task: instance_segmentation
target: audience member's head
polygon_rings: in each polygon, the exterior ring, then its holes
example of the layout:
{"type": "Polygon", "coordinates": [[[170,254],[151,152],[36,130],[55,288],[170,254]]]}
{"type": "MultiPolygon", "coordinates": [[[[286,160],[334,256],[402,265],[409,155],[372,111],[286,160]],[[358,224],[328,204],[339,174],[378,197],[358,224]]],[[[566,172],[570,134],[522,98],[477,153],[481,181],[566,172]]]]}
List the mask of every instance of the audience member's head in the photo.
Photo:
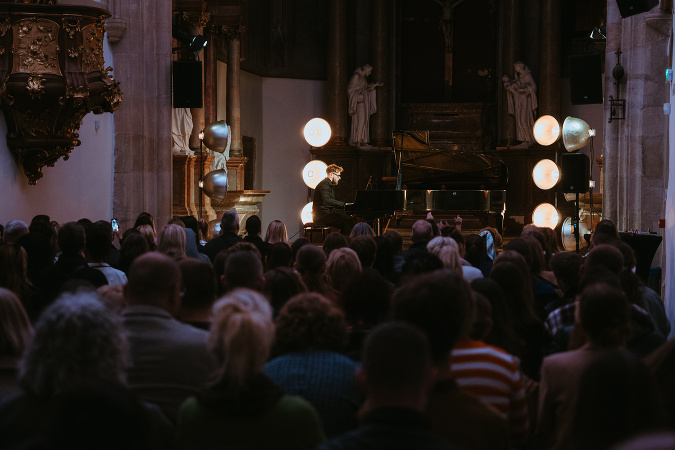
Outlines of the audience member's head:
{"type": "Polygon", "coordinates": [[[520,353],[520,342],[513,329],[513,321],[502,288],[494,279],[486,277],[476,279],[471,282],[471,286],[476,296],[483,296],[490,303],[491,317],[491,327],[487,335],[483,336],[480,340],[488,344],[496,346],[504,349],[511,354],[516,354],[520,353]]]}
{"type": "Polygon", "coordinates": [[[472,299],[470,288],[461,275],[444,270],[429,274],[421,275],[401,287],[394,295],[393,307],[394,311],[394,319],[407,322],[418,327],[428,335],[433,361],[439,366],[447,362],[451,351],[463,331],[472,299]]]}
{"type": "Polygon", "coordinates": [[[3,236],[3,243],[17,243],[20,238],[25,235],[29,233],[28,225],[24,222],[20,220],[14,220],[7,223],[4,229],[3,236]]]}
{"type": "Polygon", "coordinates": [[[348,243],[346,237],[340,233],[334,232],[328,234],[325,239],[323,245],[323,250],[326,254],[326,257],[329,258],[332,251],[341,248],[348,247],[348,243]]]}
{"type": "Polygon", "coordinates": [[[138,228],[144,225],[147,225],[151,227],[153,235],[156,235],[156,231],[153,217],[150,213],[146,212],[142,212],[138,215],[133,227],[138,229],[138,228]]]}
{"type": "Polygon", "coordinates": [[[477,234],[470,234],[465,239],[465,246],[466,250],[464,258],[465,260],[475,267],[479,267],[481,263],[487,261],[488,259],[486,240],[484,236],[477,234]]]}
{"type": "Polygon", "coordinates": [[[148,247],[149,251],[154,251],[156,248],[156,236],[153,227],[147,224],[143,224],[135,228],[143,235],[146,240],[148,247]]]}
{"type": "Polygon", "coordinates": [[[183,285],[183,289],[181,303],[181,310],[193,310],[197,309],[210,308],[216,299],[217,286],[216,281],[215,271],[210,263],[201,261],[194,259],[186,258],[178,262],[181,273],[183,285]]]}
{"type": "Polygon", "coordinates": [[[363,363],[358,376],[365,389],[369,406],[375,407],[380,405],[410,407],[423,410],[426,398],[435,377],[429,341],[423,332],[409,324],[398,322],[391,322],[379,326],[370,333],[365,342],[363,353],[363,363]]]}
{"type": "Polygon", "coordinates": [[[294,266],[300,275],[309,292],[316,292],[327,296],[331,291],[326,272],[326,257],[324,252],[319,248],[312,244],[302,246],[298,251],[296,260],[294,266]]]}
{"type": "Polygon", "coordinates": [[[297,256],[298,251],[304,246],[310,243],[309,239],[302,237],[304,238],[299,238],[292,243],[291,246],[291,261],[290,265],[292,265],[296,262],[297,256]]]}
{"type": "Polygon", "coordinates": [[[48,237],[51,237],[52,233],[51,221],[49,216],[40,214],[33,217],[29,226],[29,232],[33,234],[41,234],[48,237]]]}
{"type": "Polygon", "coordinates": [[[265,237],[265,242],[271,243],[273,244],[279,242],[288,242],[288,237],[286,227],[282,221],[278,220],[273,220],[268,226],[265,237]]]}
{"type": "Polygon", "coordinates": [[[620,236],[617,229],[615,224],[611,221],[607,219],[604,219],[597,223],[594,231],[591,235],[591,245],[596,246],[605,244],[609,244],[617,240],[620,240],[620,236]]]}
{"type": "Polygon", "coordinates": [[[350,240],[350,248],[356,252],[363,268],[368,268],[373,266],[376,257],[377,249],[377,245],[372,237],[365,235],[360,235],[350,240]]]}
{"type": "Polygon", "coordinates": [[[66,222],[60,229],[58,235],[58,246],[64,255],[77,255],[83,253],[85,248],[85,231],[82,226],[75,222],[66,222]]]}
{"type": "Polygon", "coordinates": [[[452,271],[456,273],[463,274],[457,244],[452,238],[438,236],[434,238],[427,244],[427,248],[431,254],[437,255],[442,262],[443,262],[444,268],[452,271]]]}
{"type": "Polygon", "coordinates": [[[239,218],[238,213],[234,210],[229,210],[224,212],[221,218],[221,233],[233,233],[237,234],[239,230],[239,218]]]}
{"type": "Polygon", "coordinates": [[[586,287],[579,297],[577,311],[579,322],[582,328],[591,344],[597,347],[608,348],[617,347],[625,344],[631,336],[630,317],[630,304],[624,293],[619,289],[603,283],[597,283],[586,287]]]}
{"type": "Polygon", "coordinates": [[[267,270],[272,270],[276,268],[284,267],[286,268],[290,267],[291,261],[291,246],[285,242],[277,242],[270,247],[266,256],[266,266],[267,270]]]}
{"type": "Polygon", "coordinates": [[[312,350],[327,350],[337,352],[342,351],[347,342],[347,324],[342,311],[321,295],[316,293],[303,293],[289,300],[281,310],[276,320],[277,329],[276,333],[275,350],[276,355],[312,350]]]}
{"type": "Polygon", "coordinates": [[[216,302],[213,309],[213,318],[208,341],[208,346],[218,365],[213,386],[221,386],[232,393],[233,398],[237,391],[246,386],[253,376],[261,372],[264,364],[269,358],[271,347],[274,339],[275,329],[272,319],[272,310],[267,300],[259,293],[246,289],[238,289],[231,292],[216,302]]]}
{"type": "Polygon", "coordinates": [[[130,228],[124,232],[120,252],[120,257],[118,265],[120,269],[126,273],[134,259],[143,254],[149,251],[148,241],[147,240],[140,231],[135,228],[130,228]]]}
{"type": "Polygon", "coordinates": [[[413,243],[426,243],[430,241],[433,237],[432,226],[428,221],[419,219],[415,222],[412,227],[412,239],[413,243]]]}
{"type": "Polygon", "coordinates": [[[180,220],[184,223],[184,227],[188,229],[191,229],[195,234],[195,236],[199,236],[199,223],[196,217],[189,215],[188,216],[184,216],[180,217],[180,220]]]}
{"type": "Polygon", "coordinates": [[[253,237],[257,236],[261,234],[262,227],[262,223],[260,218],[256,215],[252,215],[247,218],[245,225],[245,228],[247,235],[253,237]]]}
{"type": "Polygon", "coordinates": [[[88,261],[98,263],[103,262],[108,256],[110,249],[112,234],[112,228],[109,222],[103,221],[99,221],[92,224],[87,228],[85,230],[86,237],[85,250],[88,261]]]}
{"type": "Polygon", "coordinates": [[[306,292],[306,287],[296,272],[287,267],[278,267],[268,271],[264,274],[265,280],[263,291],[264,295],[269,301],[275,312],[280,311],[287,301],[298,294],[306,292]]]}
{"type": "Polygon", "coordinates": [[[494,279],[501,287],[507,303],[509,313],[513,322],[515,328],[519,334],[524,333],[528,325],[538,320],[534,308],[534,299],[532,285],[527,265],[522,255],[510,250],[505,250],[496,259],[492,267],[490,274],[490,278],[494,279]]]}
{"type": "Polygon", "coordinates": [[[600,267],[606,268],[619,277],[624,267],[624,261],[623,256],[617,248],[611,245],[603,245],[605,244],[595,246],[584,259],[584,272],[600,267]]]}
{"type": "Polygon", "coordinates": [[[490,301],[481,293],[474,291],[473,296],[472,320],[467,329],[468,335],[470,339],[481,341],[488,336],[491,330],[493,322],[492,319],[492,309],[490,301]]]}
{"type": "Polygon", "coordinates": [[[548,246],[552,254],[550,255],[552,256],[560,251],[559,239],[554,229],[547,227],[541,229],[545,235],[547,240],[548,246]]]}
{"type": "Polygon", "coordinates": [[[0,357],[20,358],[31,341],[32,334],[32,330],[29,319],[25,310],[18,298],[12,291],[0,287],[0,357]]]}
{"type": "Polygon", "coordinates": [[[397,231],[393,230],[387,230],[382,236],[389,240],[391,244],[391,248],[394,255],[402,253],[403,245],[403,240],[401,235],[397,231]]]}
{"type": "Polygon", "coordinates": [[[665,426],[663,405],[658,393],[653,379],[644,363],[631,352],[624,350],[614,350],[600,353],[587,368],[582,375],[578,385],[578,399],[570,417],[572,418],[570,430],[566,430],[571,438],[572,448],[583,450],[617,448],[613,446],[631,437],[661,429],[665,426]]]}
{"type": "Polygon", "coordinates": [[[224,280],[227,292],[239,288],[247,288],[256,291],[261,291],[264,284],[263,267],[260,257],[254,253],[249,251],[239,251],[230,255],[225,262],[224,273],[224,280]]]}
{"type": "Polygon", "coordinates": [[[366,236],[371,238],[375,236],[373,229],[365,222],[360,222],[355,224],[352,229],[350,233],[350,240],[358,236],[366,236]]]}
{"type": "Polygon", "coordinates": [[[407,257],[402,267],[400,283],[402,285],[419,275],[436,271],[437,270],[443,269],[444,265],[438,256],[425,252],[415,252],[407,257]]]}
{"type": "Polygon", "coordinates": [[[97,382],[123,383],[128,359],[128,347],[120,316],[113,313],[99,301],[94,292],[81,292],[74,294],[64,295],[44,311],[35,326],[35,332],[32,342],[26,352],[20,368],[19,383],[26,392],[40,398],[47,398],[66,389],[75,387],[84,383],[97,382]]]}
{"type": "Polygon", "coordinates": [[[347,320],[352,325],[358,325],[367,328],[371,328],[384,321],[389,317],[391,308],[392,289],[389,283],[379,275],[372,273],[362,273],[357,275],[348,282],[341,295],[340,301],[347,320]]]}
{"type": "Polygon", "coordinates": [[[127,305],[126,301],[124,298],[124,290],[122,285],[104,285],[97,288],[96,292],[100,301],[112,311],[115,313],[120,313],[127,305]]]}
{"type": "Polygon", "coordinates": [[[327,264],[327,273],[332,287],[337,290],[340,291],[355,277],[362,272],[362,267],[358,256],[355,251],[349,248],[340,248],[333,251],[328,258],[327,264]]]}
{"type": "Polygon", "coordinates": [[[575,252],[560,252],[562,253],[557,253],[551,257],[550,264],[559,286],[563,292],[567,293],[573,291],[578,287],[580,278],[580,269],[583,263],[583,259],[581,255],[575,252]]]}
{"type": "Polygon", "coordinates": [[[182,284],[181,273],[177,262],[168,256],[158,252],[148,252],[135,259],[131,266],[127,275],[128,282],[124,287],[125,300],[131,305],[148,305],[163,308],[173,314],[177,312],[180,302],[180,293],[182,284]]]}
{"type": "Polygon", "coordinates": [[[162,228],[158,238],[157,251],[165,254],[168,256],[178,260],[186,257],[185,249],[186,247],[186,235],[183,227],[175,224],[169,224],[162,228]]]}
{"type": "Polygon", "coordinates": [[[28,282],[27,275],[27,255],[25,250],[18,244],[12,242],[7,244],[0,244],[0,286],[8,289],[15,293],[17,296],[22,297],[25,293],[26,286],[28,282]]]}

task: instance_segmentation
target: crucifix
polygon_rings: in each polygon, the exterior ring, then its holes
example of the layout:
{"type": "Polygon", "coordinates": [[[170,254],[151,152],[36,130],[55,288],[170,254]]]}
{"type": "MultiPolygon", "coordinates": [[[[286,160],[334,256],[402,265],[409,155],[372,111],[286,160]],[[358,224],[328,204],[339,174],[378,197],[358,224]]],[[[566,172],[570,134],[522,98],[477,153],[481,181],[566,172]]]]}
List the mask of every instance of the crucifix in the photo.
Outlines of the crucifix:
{"type": "Polygon", "coordinates": [[[452,83],[453,38],[453,14],[454,8],[460,5],[465,0],[433,0],[442,7],[443,11],[439,26],[442,30],[444,35],[445,45],[445,93],[446,101],[450,99],[453,81],[452,83]]]}

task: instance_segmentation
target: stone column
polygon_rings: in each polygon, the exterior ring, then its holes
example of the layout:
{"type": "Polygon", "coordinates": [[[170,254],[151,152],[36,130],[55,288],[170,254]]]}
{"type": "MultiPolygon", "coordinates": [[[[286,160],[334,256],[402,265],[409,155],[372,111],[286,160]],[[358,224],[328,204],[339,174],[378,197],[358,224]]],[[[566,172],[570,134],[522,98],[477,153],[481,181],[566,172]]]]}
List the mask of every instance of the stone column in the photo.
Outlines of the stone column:
{"type": "Polygon", "coordinates": [[[538,116],[551,115],[560,121],[561,101],[560,95],[561,87],[560,47],[561,37],[561,0],[544,0],[541,5],[540,26],[540,64],[539,89],[539,103],[538,116]]]}
{"type": "Polygon", "coordinates": [[[347,89],[347,78],[348,70],[346,66],[346,3],[342,0],[330,0],[329,12],[328,55],[327,110],[327,118],[332,130],[332,136],[328,146],[345,146],[347,141],[347,120],[348,112],[347,89]]]}
{"type": "MultiPolygon", "coordinates": [[[[503,28],[502,69],[502,74],[507,74],[512,78],[514,70],[514,64],[520,57],[520,0],[504,0],[503,28]]],[[[516,126],[514,116],[508,114],[507,94],[500,79],[501,99],[501,141],[504,143],[516,143],[516,126]]]]}
{"type": "Polygon", "coordinates": [[[391,147],[391,132],[389,124],[389,91],[390,87],[389,72],[389,12],[391,8],[387,0],[373,0],[372,7],[371,49],[373,70],[373,79],[385,83],[382,87],[378,88],[376,96],[377,104],[377,112],[370,118],[371,130],[371,144],[376,147],[391,147]]]}
{"type": "Polygon", "coordinates": [[[226,104],[226,118],[227,124],[231,126],[232,135],[230,151],[230,157],[243,157],[243,146],[241,134],[240,82],[240,69],[241,47],[240,39],[245,30],[244,26],[236,27],[225,27],[224,32],[227,42],[227,78],[226,87],[227,91],[226,104]]]}
{"type": "Polygon", "coordinates": [[[217,34],[211,31],[204,34],[208,42],[203,52],[204,68],[204,121],[206,125],[216,121],[217,89],[217,70],[218,64],[216,53],[217,47],[216,42],[217,34]]]}
{"type": "Polygon", "coordinates": [[[171,83],[172,13],[165,0],[149,0],[141,2],[134,0],[109,0],[107,6],[115,12],[115,17],[127,20],[129,34],[111,49],[115,70],[115,79],[120,81],[125,100],[113,115],[115,127],[113,216],[120,220],[121,227],[125,229],[131,227],[140,212],[147,211],[153,215],[157,224],[166,224],[171,217],[172,195],[171,114],[171,83]],[[152,89],[148,88],[148,80],[152,82],[152,89]]]}

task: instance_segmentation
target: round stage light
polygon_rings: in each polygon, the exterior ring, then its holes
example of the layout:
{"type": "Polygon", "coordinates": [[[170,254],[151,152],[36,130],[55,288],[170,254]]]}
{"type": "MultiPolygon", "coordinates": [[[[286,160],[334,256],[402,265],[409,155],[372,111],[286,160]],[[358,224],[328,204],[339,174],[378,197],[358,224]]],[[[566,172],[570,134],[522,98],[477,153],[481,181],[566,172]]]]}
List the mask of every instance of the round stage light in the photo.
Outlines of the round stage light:
{"type": "Polygon", "coordinates": [[[226,151],[231,142],[231,130],[225,121],[217,121],[207,125],[202,132],[203,143],[206,147],[214,152],[222,153],[226,151]]]}
{"type": "MultiPolygon", "coordinates": [[[[566,251],[576,251],[576,238],[574,234],[573,217],[567,217],[563,222],[561,230],[561,235],[563,247],[566,251]]],[[[588,245],[583,235],[590,234],[590,229],[585,221],[579,220],[579,249],[586,247],[588,245]]]]}
{"type": "Polygon", "coordinates": [[[595,130],[590,127],[586,122],[581,119],[571,117],[567,117],[563,124],[562,132],[563,144],[567,151],[570,152],[577,150],[585,146],[595,134],[595,130]]]}
{"type": "Polygon", "coordinates": [[[318,160],[314,160],[306,164],[302,172],[303,180],[308,187],[312,189],[315,189],[319,182],[323,180],[327,176],[326,171],[327,165],[322,161],[318,160]]]}
{"type": "Polygon", "coordinates": [[[217,169],[219,170],[212,171],[206,174],[203,179],[203,190],[206,195],[213,200],[220,201],[224,200],[228,191],[228,187],[227,185],[228,181],[227,172],[223,169],[217,169]]]}
{"type": "Polygon", "coordinates": [[[312,222],[313,222],[313,215],[312,211],[313,203],[312,201],[304,206],[301,212],[301,220],[304,226],[305,225],[312,222]]]}
{"type": "Polygon", "coordinates": [[[543,203],[538,205],[533,212],[533,222],[536,226],[541,227],[547,227],[553,229],[556,227],[559,221],[559,214],[556,208],[552,205],[548,203],[543,203]]]}
{"type": "Polygon", "coordinates": [[[535,122],[533,129],[533,133],[536,141],[541,145],[548,146],[556,142],[560,135],[560,127],[558,121],[552,116],[548,115],[544,115],[535,122]]]}
{"type": "Polygon", "coordinates": [[[331,136],[331,128],[326,120],[319,118],[315,118],[306,123],[304,130],[304,136],[309,145],[315,147],[322,147],[328,142],[331,136]]]}
{"type": "Polygon", "coordinates": [[[536,186],[543,190],[548,190],[555,186],[559,180],[560,176],[560,172],[558,166],[551,160],[547,159],[543,159],[536,164],[532,173],[533,179],[536,186]]]}

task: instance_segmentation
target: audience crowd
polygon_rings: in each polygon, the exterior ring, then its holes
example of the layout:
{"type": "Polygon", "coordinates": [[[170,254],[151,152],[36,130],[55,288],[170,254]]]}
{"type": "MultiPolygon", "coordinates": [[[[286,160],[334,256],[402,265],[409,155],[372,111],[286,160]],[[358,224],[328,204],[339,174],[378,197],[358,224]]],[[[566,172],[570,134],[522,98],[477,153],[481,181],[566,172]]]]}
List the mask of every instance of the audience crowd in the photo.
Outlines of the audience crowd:
{"type": "Polygon", "coordinates": [[[671,328],[662,299],[635,274],[636,257],[609,220],[598,222],[586,255],[560,250],[553,230],[528,225],[502,248],[502,238],[493,227],[465,234],[459,217],[451,224],[430,217],[412,224],[412,245],[405,249],[402,236],[392,229],[377,237],[367,222],[355,225],[349,236],[331,232],[320,246],[302,237],[290,243],[285,224],[274,219],[263,237],[260,217],[248,216],[242,234],[237,211],[222,214],[219,236],[205,236],[208,226],[189,215],[156,225],[150,213],[140,213],[133,228],[120,233],[108,222],[85,219],[59,224],[40,214],[28,224],[16,219],[5,224],[0,235],[0,448],[5,449],[411,449],[663,449],[675,446],[675,340],[667,341],[671,328]]]}

